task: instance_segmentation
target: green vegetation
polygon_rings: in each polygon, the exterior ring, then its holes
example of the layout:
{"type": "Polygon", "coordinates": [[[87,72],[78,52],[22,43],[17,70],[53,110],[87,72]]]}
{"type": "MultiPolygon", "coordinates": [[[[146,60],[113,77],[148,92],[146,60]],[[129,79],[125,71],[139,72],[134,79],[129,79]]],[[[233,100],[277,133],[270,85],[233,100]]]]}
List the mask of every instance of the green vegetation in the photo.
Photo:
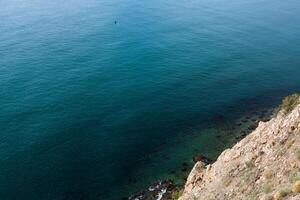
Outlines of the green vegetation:
{"type": "Polygon", "coordinates": [[[264,200],[273,200],[273,196],[269,195],[265,197],[264,200]]]}
{"type": "Polygon", "coordinates": [[[199,199],[194,196],[193,197],[193,200],[197,200],[199,199]]]}
{"type": "Polygon", "coordinates": [[[284,156],[286,154],[287,148],[286,150],[285,146],[279,146],[277,152],[278,155],[280,156],[284,156]]]}
{"type": "Polygon", "coordinates": [[[300,180],[299,176],[298,175],[298,169],[294,169],[290,172],[289,177],[290,184],[291,183],[293,183],[297,181],[298,180],[300,180]]]}
{"type": "Polygon", "coordinates": [[[281,200],[282,199],[291,193],[292,191],[288,189],[283,189],[275,193],[274,198],[274,200],[281,200]]]}
{"type": "Polygon", "coordinates": [[[247,170],[249,171],[245,172],[244,181],[246,183],[248,183],[252,181],[253,178],[254,180],[255,175],[255,171],[253,170],[247,170]]]}
{"type": "Polygon", "coordinates": [[[172,194],[172,200],[177,200],[182,196],[183,190],[177,190],[179,191],[174,191],[172,194]]]}
{"type": "Polygon", "coordinates": [[[263,184],[262,191],[266,194],[270,194],[268,193],[272,192],[272,185],[270,184],[265,184],[264,186],[263,184]]]}
{"type": "Polygon", "coordinates": [[[281,190],[280,189],[279,193],[281,197],[285,197],[291,193],[292,191],[289,189],[286,188],[281,190]]]}
{"type": "Polygon", "coordinates": [[[258,198],[258,196],[259,192],[257,188],[253,188],[255,189],[251,191],[253,192],[250,193],[250,199],[253,200],[257,200],[258,198]]]}
{"type": "Polygon", "coordinates": [[[247,161],[246,164],[247,168],[250,169],[254,168],[255,166],[253,161],[251,160],[252,161],[247,161]]]}
{"type": "Polygon", "coordinates": [[[300,159],[300,149],[297,149],[295,152],[295,154],[298,159],[300,159]]]}
{"type": "Polygon", "coordinates": [[[296,93],[297,94],[293,94],[288,96],[284,98],[280,107],[281,111],[282,109],[284,113],[287,114],[293,110],[299,102],[300,95],[296,93]]]}

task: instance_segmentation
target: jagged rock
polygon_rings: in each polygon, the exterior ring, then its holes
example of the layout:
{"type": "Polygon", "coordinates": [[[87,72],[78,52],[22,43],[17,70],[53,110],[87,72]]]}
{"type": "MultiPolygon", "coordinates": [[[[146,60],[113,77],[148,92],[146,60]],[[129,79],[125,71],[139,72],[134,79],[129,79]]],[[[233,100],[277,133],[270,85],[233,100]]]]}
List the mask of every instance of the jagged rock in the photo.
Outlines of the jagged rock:
{"type": "Polygon", "coordinates": [[[188,193],[189,192],[201,181],[202,177],[202,173],[205,168],[205,163],[199,161],[199,162],[196,163],[189,176],[186,182],[185,187],[184,193],[188,193]]]}
{"type": "Polygon", "coordinates": [[[212,163],[212,160],[202,155],[198,155],[193,157],[193,161],[196,163],[197,162],[202,162],[206,164],[206,165],[212,163]]]}
{"type": "Polygon", "coordinates": [[[280,112],[269,121],[265,122],[259,122],[257,128],[234,146],[230,149],[226,149],[218,158],[216,162],[205,167],[207,163],[199,162],[204,160],[202,156],[195,156],[193,159],[196,163],[186,182],[183,195],[179,200],[210,200],[208,199],[221,200],[227,199],[234,200],[255,199],[262,200],[273,197],[278,200],[284,195],[284,200],[300,200],[300,185],[300,181],[296,182],[300,176],[300,105],[297,105],[291,112],[287,114],[280,112]],[[294,193],[284,192],[283,188],[287,191],[293,191],[294,193]]]}

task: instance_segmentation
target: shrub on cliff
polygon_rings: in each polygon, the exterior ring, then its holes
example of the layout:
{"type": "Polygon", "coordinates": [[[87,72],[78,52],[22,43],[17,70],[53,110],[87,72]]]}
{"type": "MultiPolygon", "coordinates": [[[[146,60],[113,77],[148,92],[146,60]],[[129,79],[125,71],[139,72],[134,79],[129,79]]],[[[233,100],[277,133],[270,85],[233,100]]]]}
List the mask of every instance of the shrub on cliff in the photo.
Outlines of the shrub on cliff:
{"type": "Polygon", "coordinates": [[[172,194],[172,200],[177,200],[182,196],[183,190],[178,190],[180,191],[174,191],[172,194]]]}
{"type": "Polygon", "coordinates": [[[292,189],[293,192],[296,193],[300,193],[300,181],[296,181],[293,186],[292,189]]]}
{"type": "Polygon", "coordinates": [[[300,159],[300,149],[297,149],[295,152],[295,154],[298,159],[300,159]]]}
{"type": "Polygon", "coordinates": [[[293,94],[288,96],[284,98],[280,107],[281,111],[282,109],[284,113],[287,114],[293,110],[300,102],[299,100],[300,96],[300,95],[296,93],[297,94],[293,94]]]}
{"type": "Polygon", "coordinates": [[[281,200],[282,199],[291,193],[292,191],[288,189],[283,189],[275,193],[274,198],[274,200],[281,200]]]}
{"type": "Polygon", "coordinates": [[[291,171],[289,175],[289,179],[290,183],[293,183],[299,180],[300,179],[298,175],[298,169],[295,169],[291,170],[291,171]]]}

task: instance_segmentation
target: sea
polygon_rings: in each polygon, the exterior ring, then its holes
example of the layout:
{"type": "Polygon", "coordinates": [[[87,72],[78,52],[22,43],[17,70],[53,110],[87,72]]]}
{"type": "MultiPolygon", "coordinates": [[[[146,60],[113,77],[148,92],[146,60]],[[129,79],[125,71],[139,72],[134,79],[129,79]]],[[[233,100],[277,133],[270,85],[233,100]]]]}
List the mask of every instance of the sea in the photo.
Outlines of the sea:
{"type": "Polygon", "coordinates": [[[112,0],[0,0],[0,200],[97,200],[121,200],[159,180],[170,179],[182,185],[193,164],[192,157],[201,154],[213,159],[240,139],[250,123],[272,115],[272,110],[278,106],[284,96],[300,91],[300,0],[112,0]],[[182,169],[182,164],[189,165],[188,169],[182,169]]]}

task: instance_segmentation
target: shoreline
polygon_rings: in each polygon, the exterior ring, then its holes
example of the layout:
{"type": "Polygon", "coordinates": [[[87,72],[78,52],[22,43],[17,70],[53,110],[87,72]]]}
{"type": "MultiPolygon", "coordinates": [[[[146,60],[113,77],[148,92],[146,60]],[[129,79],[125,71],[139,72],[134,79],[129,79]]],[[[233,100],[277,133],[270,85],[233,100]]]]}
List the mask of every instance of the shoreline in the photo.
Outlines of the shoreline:
{"type": "MultiPolygon", "coordinates": [[[[176,150],[181,153],[186,150],[181,147],[177,150],[178,146],[183,146],[190,148],[189,156],[179,159],[182,164],[177,164],[174,170],[169,170],[168,172],[164,172],[160,175],[156,175],[155,177],[160,177],[150,183],[150,180],[146,181],[143,183],[136,182],[132,184],[129,184],[127,191],[132,191],[129,196],[125,196],[121,199],[138,200],[143,200],[149,198],[149,196],[153,199],[171,199],[170,194],[171,196],[174,192],[179,194],[184,185],[189,174],[195,163],[193,160],[193,156],[203,155],[214,161],[221,154],[223,150],[231,147],[241,140],[254,130],[258,125],[259,121],[268,121],[273,116],[274,107],[270,107],[266,108],[262,108],[243,113],[245,114],[234,120],[230,120],[227,122],[222,115],[215,115],[216,126],[207,128],[187,135],[176,142],[168,149],[176,150]],[[210,148],[204,145],[201,146],[201,140],[212,142],[217,148],[210,148]],[[156,187],[156,190],[150,191],[151,187],[156,187]],[[220,124],[217,123],[220,121],[225,121],[220,124]],[[166,182],[171,184],[165,185],[166,182]],[[163,192],[166,195],[162,195],[163,192]]],[[[160,163],[159,158],[158,160],[154,163],[160,163]]],[[[136,173],[141,176],[143,174],[136,173]]]]}
{"type": "Polygon", "coordinates": [[[224,150],[215,162],[206,166],[201,162],[197,162],[189,175],[181,194],[176,196],[178,200],[207,199],[254,199],[295,200],[300,198],[300,176],[299,172],[300,160],[300,140],[299,136],[300,124],[300,95],[297,93],[284,97],[281,103],[274,112],[274,114],[270,120],[266,121],[260,121],[258,127],[245,137],[230,148],[224,150]]]}

